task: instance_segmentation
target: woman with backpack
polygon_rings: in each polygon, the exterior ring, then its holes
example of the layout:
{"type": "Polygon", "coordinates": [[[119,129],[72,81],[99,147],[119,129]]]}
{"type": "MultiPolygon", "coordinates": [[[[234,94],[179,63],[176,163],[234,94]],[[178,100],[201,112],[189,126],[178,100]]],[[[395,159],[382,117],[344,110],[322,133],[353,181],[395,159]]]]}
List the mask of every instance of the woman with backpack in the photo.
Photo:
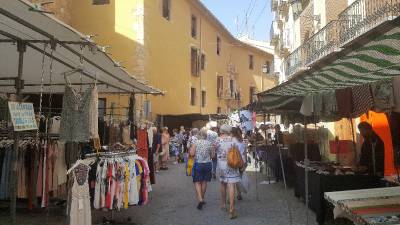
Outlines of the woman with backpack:
{"type": "MultiPolygon", "coordinates": [[[[243,140],[241,128],[235,127],[233,128],[232,129],[232,136],[234,140],[238,146],[240,152],[242,157],[243,163],[244,161],[244,165],[240,170],[240,174],[242,178],[243,173],[245,170],[247,166],[247,147],[244,141],[243,140]]],[[[237,198],[238,200],[242,200],[242,194],[239,187],[238,189],[236,186],[237,194],[237,198]]]]}
{"type": "MultiPolygon", "coordinates": [[[[220,127],[220,136],[218,139],[216,146],[217,155],[219,172],[221,185],[220,187],[221,195],[221,209],[225,211],[227,210],[226,204],[226,200],[227,191],[229,196],[229,215],[230,219],[238,218],[234,207],[235,193],[235,187],[236,183],[240,182],[240,175],[239,168],[234,168],[230,166],[231,162],[229,162],[230,154],[235,151],[239,151],[238,149],[237,142],[232,138],[231,134],[232,130],[231,126],[225,124],[220,127]]],[[[240,160],[242,158],[239,156],[240,160]]]]}

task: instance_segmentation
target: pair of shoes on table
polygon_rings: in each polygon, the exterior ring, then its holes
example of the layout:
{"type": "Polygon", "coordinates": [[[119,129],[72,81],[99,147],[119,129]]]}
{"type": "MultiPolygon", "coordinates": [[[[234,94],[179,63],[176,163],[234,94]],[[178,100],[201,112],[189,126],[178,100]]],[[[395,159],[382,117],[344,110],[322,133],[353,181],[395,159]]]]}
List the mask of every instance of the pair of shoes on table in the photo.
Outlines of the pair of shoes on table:
{"type": "Polygon", "coordinates": [[[207,203],[203,201],[201,202],[199,202],[197,206],[198,211],[199,210],[202,210],[203,206],[207,203]]]}

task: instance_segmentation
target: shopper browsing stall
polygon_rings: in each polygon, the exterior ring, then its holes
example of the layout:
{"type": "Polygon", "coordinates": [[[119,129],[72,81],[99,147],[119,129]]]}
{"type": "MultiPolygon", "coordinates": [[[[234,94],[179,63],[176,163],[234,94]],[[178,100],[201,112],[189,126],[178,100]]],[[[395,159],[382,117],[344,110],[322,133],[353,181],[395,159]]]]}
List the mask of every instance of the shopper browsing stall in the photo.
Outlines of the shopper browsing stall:
{"type": "Polygon", "coordinates": [[[365,172],[371,175],[375,175],[383,177],[384,171],[384,144],[380,137],[374,132],[372,127],[369,123],[365,122],[361,122],[358,126],[360,133],[364,139],[361,150],[361,154],[359,164],[359,172],[365,172]]]}

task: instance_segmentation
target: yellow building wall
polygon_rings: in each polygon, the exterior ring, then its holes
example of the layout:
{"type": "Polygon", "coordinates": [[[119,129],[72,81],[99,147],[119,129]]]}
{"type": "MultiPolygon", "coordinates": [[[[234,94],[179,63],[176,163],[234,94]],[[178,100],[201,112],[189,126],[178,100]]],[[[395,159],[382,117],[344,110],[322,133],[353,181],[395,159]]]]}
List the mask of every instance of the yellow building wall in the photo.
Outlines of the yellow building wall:
{"type": "MultiPolygon", "coordinates": [[[[262,73],[261,69],[263,64],[268,60],[273,66],[273,56],[255,48],[247,46],[233,38],[217,25],[194,0],[171,0],[171,21],[162,17],[161,6],[161,0],[112,0],[108,5],[92,5],[92,0],[70,0],[69,7],[69,19],[67,23],[82,33],[98,35],[93,39],[101,46],[110,46],[107,50],[115,61],[120,62],[130,73],[148,80],[151,85],[165,91],[165,96],[137,96],[137,107],[141,109],[141,103],[146,99],[151,99],[152,119],[159,115],[208,114],[217,114],[217,107],[222,108],[222,114],[250,103],[250,87],[256,87],[256,91],[261,91],[273,87],[276,83],[276,79],[262,73]],[[224,89],[228,88],[229,80],[228,65],[233,66],[237,74],[234,78],[241,93],[241,101],[217,98],[217,75],[224,76],[224,89]],[[206,66],[200,77],[191,75],[191,46],[201,49],[206,56],[206,66]],[[197,40],[191,37],[191,15],[196,15],[198,23],[197,40]],[[193,107],[190,103],[190,93],[191,87],[196,87],[196,103],[193,107]],[[201,90],[206,90],[206,107],[201,107],[201,90]],[[221,39],[221,55],[216,54],[217,34],[221,39]],[[249,54],[254,55],[254,70],[249,70],[249,54]]],[[[119,104],[128,106],[128,98],[122,98],[117,95],[105,95],[108,105],[118,100],[119,104]]]]}
{"type": "Polygon", "coordinates": [[[195,1],[171,1],[171,19],[167,20],[161,16],[161,0],[144,1],[145,7],[145,48],[148,52],[146,60],[146,77],[150,83],[166,92],[165,97],[152,99],[152,105],[154,114],[169,115],[192,114],[196,113],[207,114],[215,114],[219,106],[225,114],[228,108],[236,108],[247,105],[250,99],[249,92],[251,86],[257,87],[258,92],[272,87],[276,84],[275,80],[261,73],[262,64],[269,60],[272,66],[273,56],[254,48],[247,47],[232,38],[217,26],[215,22],[199,8],[195,1]],[[228,67],[231,63],[235,67],[237,74],[237,85],[241,90],[241,101],[218,99],[217,94],[217,75],[224,76],[224,88],[229,84],[228,67]],[[200,77],[191,75],[191,64],[190,51],[192,46],[200,49],[206,56],[205,70],[201,72],[200,77]],[[191,15],[197,16],[197,39],[191,37],[191,15]],[[190,105],[190,87],[196,88],[197,95],[195,107],[190,105]],[[254,70],[248,70],[249,54],[254,55],[254,70]],[[206,106],[201,108],[201,90],[206,90],[206,106]],[[217,36],[221,37],[221,55],[216,54],[217,36]]]}

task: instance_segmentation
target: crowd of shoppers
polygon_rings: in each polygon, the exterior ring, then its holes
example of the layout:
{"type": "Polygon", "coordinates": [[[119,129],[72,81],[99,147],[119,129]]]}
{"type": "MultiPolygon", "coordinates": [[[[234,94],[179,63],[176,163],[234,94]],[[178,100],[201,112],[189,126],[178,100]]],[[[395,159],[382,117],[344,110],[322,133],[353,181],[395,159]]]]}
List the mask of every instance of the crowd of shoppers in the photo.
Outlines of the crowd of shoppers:
{"type": "Polygon", "coordinates": [[[172,130],[171,137],[167,127],[162,128],[160,133],[156,128],[153,131],[153,144],[152,148],[155,161],[156,172],[168,169],[167,165],[170,155],[173,156],[173,165],[182,162],[184,157],[187,165],[191,164],[192,167],[188,175],[192,177],[197,201],[197,209],[202,210],[206,202],[205,200],[207,188],[207,183],[219,176],[221,199],[221,210],[229,212],[229,218],[234,219],[237,215],[235,208],[235,196],[238,200],[242,200],[242,194],[237,186],[240,181],[247,166],[247,144],[244,140],[242,130],[225,124],[219,127],[205,127],[201,129],[194,128],[189,131],[182,127],[172,130]],[[231,168],[228,164],[228,154],[232,146],[236,146],[240,153],[243,163],[243,167],[239,168],[231,168]],[[188,163],[191,159],[193,163],[188,163]]]}

